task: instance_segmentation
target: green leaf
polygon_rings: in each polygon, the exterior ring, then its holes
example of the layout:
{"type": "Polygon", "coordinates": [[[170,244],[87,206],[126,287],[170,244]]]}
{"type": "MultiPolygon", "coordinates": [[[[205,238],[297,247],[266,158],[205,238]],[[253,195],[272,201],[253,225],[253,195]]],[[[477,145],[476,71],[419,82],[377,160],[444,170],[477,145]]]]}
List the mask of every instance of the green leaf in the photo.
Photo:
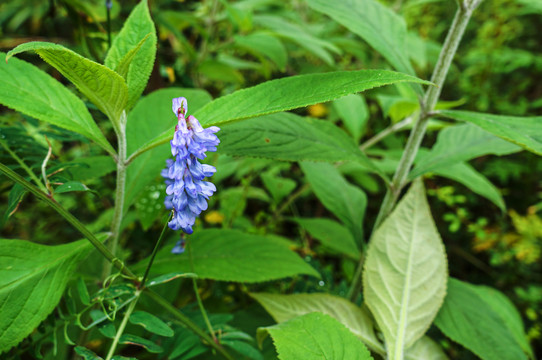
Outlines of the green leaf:
{"type": "Polygon", "coordinates": [[[268,58],[276,64],[282,72],[284,71],[287,63],[287,52],[285,47],[280,40],[275,37],[264,32],[257,32],[242,36],[234,36],[235,45],[244,48],[253,53],[261,54],[268,58]]]}
{"type": "Polygon", "coordinates": [[[469,122],[476,125],[490,133],[503,139],[518,145],[527,150],[542,156],[542,116],[534,117],[520,117],[496,115],[463,111],[448,110],[446,111],[440,111],[439,114],[445,117],[460,121],[469,122]]]}
{"type": "Polygon", "coordinates": [[[217,99],[208,104],[194,114],[202,124],[206,126],[222,124],[228,122],[284,111],[333,100],[349,94],[360,92],[381,86],[405,82],[414,82],[429,85],[430,83],[408,75],[384,70],[361,70],[357,71],[344,71],[294,76],[268,81],[250,88],[243,89],[217,99]]]}
{"type": "MultiPolygon", "coordinates": [[[[295,76],[268,81],[259,85],[237,91],[229,95],[216,99],[194,113],[202,125],[206,126],[217,125],[248,118],[285,111],[327,101],[333,100],[346,95],[367,90],[381,86],[404,82],[415,82],[429,85],[430,83],[408,75],[384,70],[361,70],[359,71],[345,71],[295,76]]],[[[164,132],[142,146],[142,149],[148,149],[167,142],[172,138],[170,132],[164,132]]]]}
{"type": "Polygon", "coordinates": [[[352,94],[338,99],[333,102],[333,105],[339,116],[342,120],[345,126],[357,143],[361,138],[363,134],[365,126],[369,117],[369,111],[363,96],[356,94],[352,94]]]}
{"type": "Polygon", "coordinates": [[[330,17],[347,28],[354,33],[358,35],[383,56],[396,70],[409,74],[414,75],[415,73],[408,59],[408,52],[406,46],[406,39],[407,31],[406,24],[403,18],[384,5],[375,0],[359,0],[332,2],[324,0],[309,0],[308,3],[310,7],[330,17]]]}
{"type": "Polygon", "coordinates": [[[440,167],[432,171],[437,175],[442,176],[456,181],[464,185],[475,193],[485,197],[491,201],[503,211],[505,211],[505,203],[498,189],[484,176],[467,163],[461,162],[445,167],[440,167]]]}
{"type": "Polygon", "coordinates": [[[398,358],[428,330],[442,303],[446,292],[447,272],[447,262],[444,246],[432,218],[422,182],[418,180],[413,183],[410,189],[391,214],[376,231],[369,245],[363,276],[364,298],[383,334],[389,358],[398,358]]]}
{"type": "Polygon", "coordinates": [[[309,118],[304,118],[291,113],[280,113],[260,117],[224,126],[219,134],[221,141],[218,151],[223,154],[238,156],[246,156],[261,157],[289,161],[301,161],[306,160],[334,162],[348,160],[358,161],[375,172],[381,173],[348,136],[341,130],[333,124],[326,121],[309,118]]]}
{"type": "Polygon", "coordinates": [[[136,311],[131,314],[129,319],[130,323],[144,327],[147,331],[161,336],[170,337],[174,335],[174,331],[164,322],[159,318],[147,312],[141,311],[136,311]]]}
{"type": "Polygon", "coordinates": [[[269,172],[260,175],[262,181],[276,203],[280,202],[283,198],[289,195],[296,187],[296,182],[292,179],[280,177],[269,172]]]}
{"type": "Polygon", "coordinates": [[[462,124],[444,128],[439,134],[436,142],[430,152],[419,161],[409,175],[410,180],[425,173],[450,166],[463,161],[467,161],[480,156],[489,154],[504,155],[516,152],[521,151],[520,147],[503,140],[491,134],[472,124],[462,124]]]}
{"type": "Polygon", "coordinates": [[[11,216],[16,212],[19,205],[22,201],[24,196],[28,191],[20,184],[16,183],[13,186],[8,196],[8,202],[6,210],[2,219],[0,222],[0,229],[6,223],[10,216],[11,216]]]}
{"type": "Polygon", "coordinates": [[[416,341],[406,352],[405,356],[405,360],[448,360],[448,358],[441,347],[430,338],[428,336],[424,336],[416,341]]]}
{"type": "Polygon", "coordinates": [[[133,161],[128,167],[126,184],[125,203],[126,210],[139,197],[146,187],[159,177],[161,183],[163,181],[159,173],[166,165],[165,160],[171,156],[169,141],[173,138],[174,130],[178,120],[172,111],[172,98],[183,96],[188,100],[188,110],[199,108],[211,100],[210,94],[202,90],[175,88],[168,88],[155,91],[141,99],[129,114],[126,128],[127,146],[127,153],[131,154],[144,148],[149,141],[158,135],[165,132],[168,136],[167,143],[160,146],[144,153],[133,161]]]}
{"type": "Polygon", "coordinates": [[[121,115],[126,106],[128,98],[128,90],[123,78],[113,71],[102,65],[85,58],[78,54],[60,45],[46,42],[30,42],[19,45],[8,53],[6,59],[12,56],[22,52],[33,50],[45,61],[55,68],[69,80],[101,111],[108,116],[114,126],[118,127],[121,115]]]}
{"type": "Polygon", "coordinates": [[[75,95],[53,78],[33,65],[15,58],[6,64],[6,57],[5,53],[0,52],[0,103],[8,107],[37,119],[80,134],[95,142],[112,155],[116,152],[106,139],[92,118],[84,103],[75,95]]]}
{"type": "Polygon", "coordinates": [[[56,187],[54,191],[56,194],[61,193],[71,192],[78,191],[90,191],[90,189],[85,185],[79,182],[75,181],[70,181],[56,187]]]}
{"type": "Polygon", "coordinates": [[[83,305],[90,305],[90,296],[84,280],[82,279],[84,278],[79,277],[76,284],[77,291],[79,295],[81,301],[83,305]]]}
{"type": "Polygon", "coordinates": [[[4,352],[16,345],[33,331],[49,314],[55,308],[61,297],[69,279],[78,264],[87,254],[91,247],[88,241],[82,240],[63,245],[51,246],[38,245],[27,241],[1,239],[0,244],[0,311],[1,315],[0,320],[0,353],[4,352]]]}
{"type": "Polygon", "coordinates": [[[90,350],[84,347],[80,346],[76,346],[74,350],[79,355],[85,360],[102,360],[104,359],[100,357],[90,350]]]}
{"type": "Polygon", "coordinates": [[[119,344],[126,344],[139,346],[145,348],[148,352],[155,353],[163,353],[163,348],[151,341],[135,335],[125,334],[120,337],[119,344]]]}
{"type": "Polygon", "coordinates": [[[322,293],[286,295],[259,293],[251,293],[250,296],[257,300],[278,323],[282,323],[298,316],[314,312],[319,312],[331,316],[348,328],[353,333],[358,337],[372,350],[380,354],[385,354],[384,348],[376,336],[374,330],[374,325],[366,312],[354,304],[343,298],[336,296],[322,293]]]}
{"type": "Polygon", "coordinates": [[[264,360],[263,356],[255,347],[251,345],[246,342],[238,340],[229,340],[223,336],[220,341],[221,344],[234,350],[238,353],[249,359],[256,360],[264,360]]]}
{"type": "Polygon", "coordinates": [[[124,72],[123,67],[126,63],[130,63],[128,73],[127,71],[128,98],[127,109],[132,108],[139,98],[146,86],[152,70],[155,61],[157,40],[156,31],[149,12],[147,0],[142,0],[132,11],[119,33],[114,39],[111,47],[106,57],[105,62],[106,66],[119,72],[124,72]],[[133,60],[129,60],[130,56],[133,60]]]}
{"type": "Polygon", "coordinates": [[[151,279],[147,282],[146,287],[150,287],[162,284],[167,283],[176,279],[181,278],[197,278],[197,275],[192,273],[177,272],[173,272],[175,273],[172,273],[161,275],[151,279]]]}
{"type": "Polygon", "coordinates": [[[444,334],[473,352],[483,360],[521,360],[527,358],[514,334],[516,331],[511,329],[510,325],[518,320],[510,318],[508,312],[501,313],[496,311],[502,310],[497,300],[491,298],[494,294],[482,288],[451,278],[448,283],[448,292],[443,305],[434,322],[444,334]]]}
{"type": "MultiPolygon", "coordinates": [[[[199,278],[252,283],[277,279],[302,274],[320,277],[318,273],[282,242],[277,240],[261,236],[243,233],[235,230],[217,229],[210,229],[197,232],[190,236],[189,243],[191,247],[194,268],[192,269],[189,259],[188,254],[175,255],[170,253],[171,247],[167,246],[158,253],[153,266],[150,272],[152,276],[174,272],[195,272],[199,278]]],[[[143,271],[148,263],[147,258],[134,266],[134,271],[143,271]]]]}
{"type": "Polygon", "coordinates": [[[260,345],[268,332],[271,336],[278,353],[278,358],[282,360],[296,360],[300,359],[309,360],[318,360],[322,359],[333,360],[341,360],[345,359],[354,360],[366,360],[373,359],[365,346],[347,329],[335,319],[327,315],[319,313],[310,313],[273,326],[258,329],[257,335],[260,345]]]}
{"type": "Polygon", "coordinates": [[[66,170],[72,177],[73,181],[86,181],[92,179],[99,179],[116,170],[116,165],[113,159],[109,156],[91,156],[82,158],[66,163],[65,164],[66,170]]]}
{"type": "MultiPolygon", "coordinates": [[[[150,32],[134,47],[123,56],[121,60],[117,66],[114,70],[128,82],[128,76],[130,68],[134,59],[138,54],[142,47],[149,38],[151,34],[150,32]]],[[[130,92],[130,87],[128,84],[129,90],[130,92]]]]}
{"type": "Polygon", "coordinates": [[[363,220],[367,203],[367,198],[364,192],[359,188],[347,182],[337,169],[333,165],[326,163],[320,163],[302,162],[300,164],[309,184],[316,195],[323,205],[343,222],[353,235],[357,244],[363,241],[363,220]]]}
{"type": "Polygon", "coordinates": [[[348,229],[335,221],[323,218],[293,218],[293,220],[307,230],[310,235],[320,241],[324,245],[355,260],[360,258],[360,253],[353,236],[348,229]]]}

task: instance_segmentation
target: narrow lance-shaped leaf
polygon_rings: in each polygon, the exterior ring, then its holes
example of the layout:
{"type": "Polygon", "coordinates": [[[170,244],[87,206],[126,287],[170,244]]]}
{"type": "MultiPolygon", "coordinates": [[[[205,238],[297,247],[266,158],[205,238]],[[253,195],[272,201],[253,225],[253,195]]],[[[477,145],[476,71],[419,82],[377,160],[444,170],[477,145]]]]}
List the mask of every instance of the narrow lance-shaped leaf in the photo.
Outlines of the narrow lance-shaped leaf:
{"type": "Polygon", "coordinates": [[[412,186],[393,212],[376,231],[369,245],[363,276],[364,298],[384,336],[389,357],[395,359],[403,358],[406,350],[425,334],[441,306],[446,292],[447,272],[447,262],[443,244],[432,218],[425,196],[425,191],[422,182],[418,180],[412,186]]]}
{"type": "Polygon", "coordinates": [[[527,150],[542,156],[542,116],[534,117],[521,117],[497,115],[463,111],[449,110],[439,111],[439,114],[445,117],[460,121],[469,122],[478,126],[488,132],[503,139],[518,145],[527,150]]]}
{"type": "Polygon", "coordinates": [[[299,359],[312,360],[318,360],[322,359],[331,360],[341,360],[345,359],[354,360],[371,360],[373,359],[366,347],[349,331],[341,324],[338,321],[327,315],[319,313],[310,313],[273,326],[258,329],[257,336],[260,345],[268,332],[271,336],[278,353],[278,358],[282,360],[295,360],[299,359]]]}
{"type": "Polygon", "coordinates": [[[86,255],[91,248],[90,242],[82,240],[63,245],[51,246],[40,245],[21,240],[9,240],[1,239],[0,244],[0,312],[3,316],[0,316],[0,353],[4,352],[16,345],[27,336],[48,316],[58,303],[69,279],[78,264],[86,255]]]}
{"type": "Polygon", "coordinates": [[[289,161],[320,161],[335,162],[349,160],[358,161],[375,172],[382,174],[378,168],[371,162],[346,133],[333,124],[326,121],[301,117],[291,113],[279,113],[256,118],[223,126],[220,133],[221,143],[218,152],[235,156],[248,156],[268,158],[289,161]]]}
{"type": "Polygon", "coordinates": [[[128,98],[128,90],[124,79],[113,71],[102,65],[92,61],[60,45],[46,42],[30,42],[19,45],[7,54],[7,59],[12,56],[25,51],[34,51],[45,61],[55,68],[67,78],[94,104],[110,119],[115,127],[119,127],[120,117],[126,106],[128,98]]]}
{"type": "Polygon", "coordinates": [[[156,31],[150,15],[147,0],[142,0],[133,10],[119,33],[115,38],[105,60],[105,65],[110,68],[119,71],[125,71],[120,67],[127,63],[127,57],[133,57],[129,62],[129,69],[126,77],[126,81],[128,86],[128,96],[127,109],[132,108],[139,98],[146,86],[153,67],[156,54],[156,48],[157,40],[156,31]],[[133,51],[139,49],[134,53],[133,51]]]}
{"type": "Polygon", "coordinates": [[[106,139],[92,118],[84,103],[76,96],[56,80],[35,66],[19,59],[12,59],[6,64],[6,54],[0,52],[0,103],[8,107],[37,119],[80,134],[95,142],[111,154],[116,152],[106,139]]]}
{"type": "MultiPolygon", "coordinates": [[[[358,71],[343,71],[317,74],[301,75],[268,81],[250,88],[243,89],[217,99],[213,101],[194,113],[202,125],[207,126],[223,124],[229,122],[289,110],[336,99],[349,94],[360,92],[381,86],[404,82],[413,82],[428,85],[432,84],[412,76],[385,70],[360,70],[358,71]]],[[[142,150],[149,149],[170,140],[170,133],[163,133],[145,144],[142,150]]]]}
{"type": "Polygon", "coordinates": [[[308,3],[310,7],[329,16],[339,23],[343,25],[369,43],[372,47],[386,58],[395,69],[402,72],[414,75],[415,73],[409,61],[406,46],[406,35],[407,33],[406,24],[403,18],[376,0],[355,0],[332,2],[324,0],[309,0],[308,3]]]}

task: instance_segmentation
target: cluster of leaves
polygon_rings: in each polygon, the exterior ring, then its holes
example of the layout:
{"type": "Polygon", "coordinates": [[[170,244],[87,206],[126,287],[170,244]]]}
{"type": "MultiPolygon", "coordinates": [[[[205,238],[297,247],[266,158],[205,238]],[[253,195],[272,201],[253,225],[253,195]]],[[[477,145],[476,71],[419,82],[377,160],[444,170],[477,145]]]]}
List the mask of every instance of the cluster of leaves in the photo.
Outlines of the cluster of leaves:
{"type": "MultiPolygon", "coordinates": [[[[36,7],[24,7],[17,0],[0,4],[2,31],[54,35],[59,19],[67,13],[74,29],[73,47],[85,57],[59,44],[32,41],[0,55],[0,103],[25,115],[8,112],[2,117],[0,162],[27,180],[2,182],[7,207],[2,219],[2,238],[31,239],[0,241],[0,302],[2,309],[0,348],[9,357],[67,358],[75,353],[85,359],[98,359],[119,344],[124,345],[115,358],[208,358],[216,350],[246,359],[299,358],[367,359],[385,357],[396,359],[465,358],[473,353],[483,359],[535,359],[529,340],[540,339],[540,287],[534,274],[540,246],[538,207],[526,219],[511,212],[516,231],[490,240],[478,236],[494,228],[465,206],[467,196],[493,220],[510,204],[490,179],[492,160],[512,165],[523,149],[542,156],[542,118],[525,118],[539,107],[523,94],[540,83],[518,75],[522,84],[503,94],[487,89],[508,82],[509,69],[538,69],[539,63],[531,47],[511,51],[518,23],[487,21],[480,14],[473,21],[488,24],[466,42],[471,47],[456,64],[473,76],[459,78],[452,68],[450,98],[464,100],[439,102],[428,129],[436,140],[431,148],[421,148],[407,179],[415,181],[391,215],[371,234],[380,198],[399,162],[404,145],[404,131],[423,110],[418,101],[424,82],[413,75],[428,78],[437,58],[447,25],[435,26],[435,22],[447,17],[448,4],[398,0],[395,12],[376,0],[332,3],[320,0],[279,4],[268,0],[182,2],[156,1],[149,12],[146,1],[122,9],[115,0],[110,14],[102,2],[65,1],[60,4],[39,0],[36,7]],[[219,153],[207,159],[219,169],[213,178],[219,190],[188,241],[187,253],[178,256],[169,252],[178,237],[168,234],[165,246],[157,253],[145,287],[140,283],[165,220],[161,177],[175,120],[170,113],[172,97],[186,96],[191,111],[204,126],[221,125],[219,153]],[[513,246],[491,252],[492,266],[504,266],[513,258],[530,266],[514,279],[479,280],[514,292],[532,325],[526,337],[520,314],[504,294],[493,288],[469,284],[471,267],[460,269],[447,255],[439,230],[445,239],[459,237],[468,253],[474,233],[476,250],[484,240],[513,246]],[[119,272],[104,278],[102,259],[84,239],[60,217],[52,217],[46,198],[36,202],[29,184],[83,221],[91,236],[105,231],[122,232],[121,249],[112,260],[119,272]],[[10,56],[21,56],[32,50],[73,84],[77,93],[33,65],[10,56]],[[434,194],[455,212],[442,214],[426,202],[423,176],[434,194]],[[465,103],[472,109],[515,114],[506,116],[451,110],[465,103]],[[125,172],[120,207],[113,171],[125,172]],[[484,39],[497,30],[507,38],[488,43],[484,39]],[[107,27],[121,29],[108,47],[107,27]],[[497,49],[517,61],[511,64],[495,53],[497,49]],[[349,285],[363,279],[363,293],[349,285]],[[211,314],[197,310],[201,299],[211,314]],[[120,210],[119,230],[111,226],[120,210]],[[407,32],[405,19],[419,32],[407,32]],[[496,60],[495,75],[486,72],[496,60]],[[486,76],[494,82],[478,86],[486,76]],[[439,16],[418,16],[432,10],[439,16]],[[515,286],[526,278],[533,284],[515,286]]],[[[523,0],[520,6],[501,1],[522,16],[537,17],[537,5],[523,0]]],[[[98,235],[98,240],[111,242],[110,233],[98,235]]]]}

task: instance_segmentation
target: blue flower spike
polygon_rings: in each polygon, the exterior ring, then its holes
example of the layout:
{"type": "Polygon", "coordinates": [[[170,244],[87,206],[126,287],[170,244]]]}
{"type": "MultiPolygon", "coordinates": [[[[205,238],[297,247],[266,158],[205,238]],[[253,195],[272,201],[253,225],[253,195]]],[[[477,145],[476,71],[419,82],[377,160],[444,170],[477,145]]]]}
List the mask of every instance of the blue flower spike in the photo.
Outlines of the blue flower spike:
{"type": "MultiPolygon", "coordinates": [[[[161,173],[165,180],[166,186],[166,193],[165,204],[166,208],[173,211],[173,216],[168,225],[172,230],[181,230],[188,234],[192,233],[196,217],[203,211],[207,209],[207,201],[217,189],[214,184],[203,179],[211,176],[216,172],[216,168],[207,164],[201,164],[198,160],[204,159],[207,151],[214,152],[220,142],[215,133],[219,131],[219,127],[213,126],[204,129],[196,118],[191,115],[187,117],[187,101],[185,97],[173,98],[172,109],[178,119],[173,138],[170,142],[173,159],[166,159],[167,166],[161,173]]],[[[182,238],[174,249],[176,253],[182,253],[184,249],[184,242],[182,238]]]]}

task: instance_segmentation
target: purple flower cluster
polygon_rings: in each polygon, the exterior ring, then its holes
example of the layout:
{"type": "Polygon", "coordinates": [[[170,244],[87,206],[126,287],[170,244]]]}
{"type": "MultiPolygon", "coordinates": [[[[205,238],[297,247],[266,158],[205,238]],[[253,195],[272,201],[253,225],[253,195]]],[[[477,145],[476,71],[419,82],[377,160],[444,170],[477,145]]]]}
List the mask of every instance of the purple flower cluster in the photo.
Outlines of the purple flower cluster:
{"type": "MultiPolygon", "coordinates": [[[[193,232],[192,227],[197,216],[203,211],[207,209],[207,200],[216,190],[215,185],[202,179],[213,175],[216,170],[214,166],[202,164],[197,160],[206,158],[205,151],[215,151],[220,141],[215,134],[220,129],[214,126],[204,129],[196,118],[191,115],[185,118],[187,111],[187,100],[183,97],[173,99],[173,111],[178,118],[178,122],[171,144],[172,155],[176,158],[167,160],[167,168],[160,173],[165,179],[167,195],[165,201],[166,209],[173,209],[173,216],[168,225],[171,229],[176,230],[182,229],[185,233],[189,234],[193,232]]],[[[182,252],[182,249],[177,251],[173,252],[182,252]]]]}

